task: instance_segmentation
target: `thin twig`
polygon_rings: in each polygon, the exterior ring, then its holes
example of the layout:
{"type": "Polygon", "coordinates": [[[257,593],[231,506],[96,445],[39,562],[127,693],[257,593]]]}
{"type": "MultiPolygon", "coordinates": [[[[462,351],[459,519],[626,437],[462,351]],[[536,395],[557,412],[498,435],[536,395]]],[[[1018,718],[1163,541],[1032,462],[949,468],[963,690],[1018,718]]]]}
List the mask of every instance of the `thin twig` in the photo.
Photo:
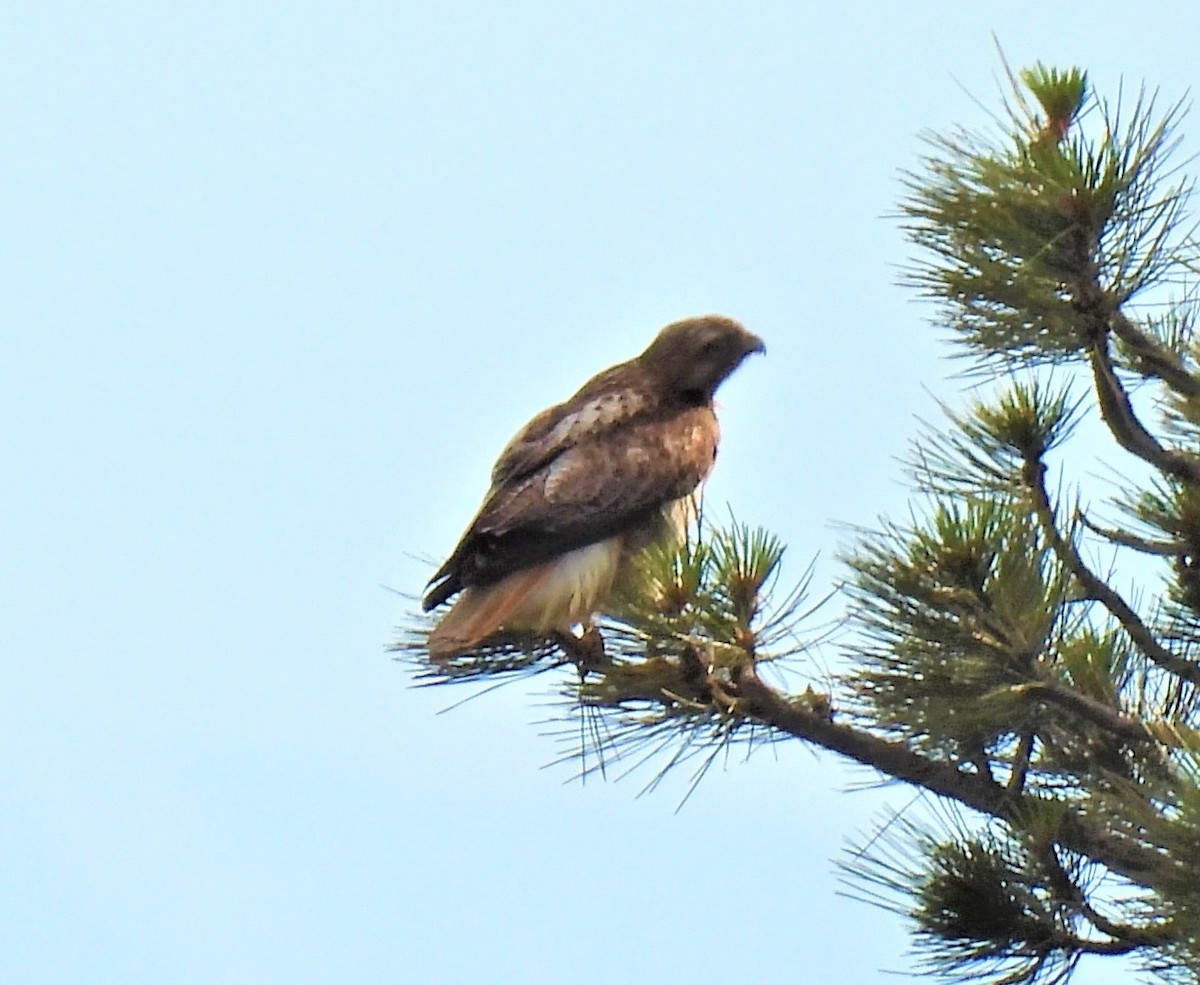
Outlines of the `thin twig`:
{"type": "Polygon", "coordinates": [[[1089,519],[1081,509],[1076,509],[1075,518],[1088,529],[1114,543],[1153,556],[1167,556],[1174,557],[1188,552],[1182,541],[1155,541],[1140,537],[1126,531],[1102,526],[1089,519]]]}

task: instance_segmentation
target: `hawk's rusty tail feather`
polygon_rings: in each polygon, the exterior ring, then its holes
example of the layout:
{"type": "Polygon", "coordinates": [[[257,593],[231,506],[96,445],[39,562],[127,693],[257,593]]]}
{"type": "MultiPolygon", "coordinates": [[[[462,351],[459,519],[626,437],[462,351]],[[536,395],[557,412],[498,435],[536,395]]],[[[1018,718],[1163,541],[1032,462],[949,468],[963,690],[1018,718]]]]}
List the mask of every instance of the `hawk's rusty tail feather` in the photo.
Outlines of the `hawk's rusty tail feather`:
{"type": "Polygon", "coordinates": [[[433,660],[447,660],[473,650],[499,631],[538,590],[553,568],[553,563],[545,563],[513,574],[491,585],[470,587],[462,591],[451,608],[431,632],[428,641],[428,651],[433,660]]]}

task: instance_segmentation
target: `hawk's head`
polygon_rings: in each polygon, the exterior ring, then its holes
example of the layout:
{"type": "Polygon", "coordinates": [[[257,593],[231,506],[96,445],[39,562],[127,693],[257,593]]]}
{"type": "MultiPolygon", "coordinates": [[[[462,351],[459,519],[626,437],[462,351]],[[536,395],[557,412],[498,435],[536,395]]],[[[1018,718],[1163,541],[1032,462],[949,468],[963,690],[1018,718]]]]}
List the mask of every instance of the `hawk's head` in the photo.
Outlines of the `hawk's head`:
{"type": "Polygon", "coordinates": [[[714,391],[738,366],[747,355],[754,352],[766,352],[762,340],[733,319],[718,315],[706,315],[682,320],[666,326],[639,358],[643,365],[672,392],[688,399],[711,400],[714,391]]]}

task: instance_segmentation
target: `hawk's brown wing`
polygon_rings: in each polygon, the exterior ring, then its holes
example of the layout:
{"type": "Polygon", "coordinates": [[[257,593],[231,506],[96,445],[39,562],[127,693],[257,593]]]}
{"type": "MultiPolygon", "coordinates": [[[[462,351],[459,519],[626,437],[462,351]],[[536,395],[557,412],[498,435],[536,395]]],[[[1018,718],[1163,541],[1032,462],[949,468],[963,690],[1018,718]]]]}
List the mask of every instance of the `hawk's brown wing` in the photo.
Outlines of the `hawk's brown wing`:
{"type": "Polygon", "coordinates": [[[718,440],[717,420],[709,406],[678,408],[639,419],[626,410],[637,398],[610,402],[616,421],[605,414],[604,393],[537,431],[531,441],[510,444],[497,467],[498,478],[479,513],[449,560],[436,574],[424,603],[428,610],[466,587],[488,585],[512,573],[592,543],[637,530],[656,520],[663,506],[692,492],[711,470],[718,440]],[[541,448],[543,452],[520,455],[513,448],[541,448]],[[513,464],[538,461],[532,469],[513,464]]]}
{"type": "Polygon", "coordinates": [[[515,435],[501,453],[492,470],[491,479],[494,488],[532,472],[568,449],[646,414],[654,405],[655,399],[634,363],[622,363],[596,375],[569,399],[538,414],[515,435]]]}

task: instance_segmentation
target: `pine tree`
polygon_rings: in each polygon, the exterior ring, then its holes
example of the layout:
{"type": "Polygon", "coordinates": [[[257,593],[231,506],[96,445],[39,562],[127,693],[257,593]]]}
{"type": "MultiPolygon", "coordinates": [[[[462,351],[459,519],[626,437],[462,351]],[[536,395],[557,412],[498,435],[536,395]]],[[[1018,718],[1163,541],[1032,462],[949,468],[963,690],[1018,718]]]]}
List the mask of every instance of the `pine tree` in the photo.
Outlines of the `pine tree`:
{"type": "Polygon", "coordinates": [[[1200,357],[1188,287],[1200,255],[1186,222],[1191,182],[1171,163],[1181,106],[1159,111],[1152,95],[1109,103],[1091,93],[1085,73],[1037,67],[1017,74],[991,134],[963,130],[927,136],[928,156],[907,177],[900,215],[918,256],[906,280],[933,301],[965,366],[983,378],[964,408],[945,408],[945,425],[925,428],[911,445],[912,519],[860,531],[840,587],[852,629],[838,639],[846,669],[830,684],[789,694],[770,673],[806,650],[808,579],[789,590],[778,583],[783,544],[764,530],[702,522],[683,546],[648,550],[602,626],[603,656],[577,651],[568,641],[509,640],[446,664],[421,659],[426,626],[413,627],[398,644],[428,683],[501,680],[568,666],[564,693],[583,726],[582,769],[603,770],[620,758],[654,758],[661,774],[696,756],[698,778],[729,744],[798,737],[937,796],[942,822],[895,817],[845,864],[858,893],[911,916],[928,969],[952,981],[1028,983],[1064,981],[1083,955],[1130,955],[1165,981],[1200,981],[1200,357]],[[1088,478],[1084,420],[1117,448],[1122,476],[1104,485],[1088,478]]]}

